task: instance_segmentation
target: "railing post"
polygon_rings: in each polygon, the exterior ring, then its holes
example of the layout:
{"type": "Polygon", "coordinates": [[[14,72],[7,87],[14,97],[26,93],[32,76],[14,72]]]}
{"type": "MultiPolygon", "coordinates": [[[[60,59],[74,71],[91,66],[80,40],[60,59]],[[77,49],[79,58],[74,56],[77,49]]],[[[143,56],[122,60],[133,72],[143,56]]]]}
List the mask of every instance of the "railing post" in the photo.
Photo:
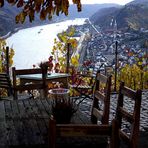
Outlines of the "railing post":
{"type": "Polygon", "coordinates": [[[118,54],[117,48],[118,42],[116,40],[115,45],[115,77],[114,90],[116,93],[116,89],[117,77],[117,68],[118,56],[117,58],[118,54]]]}
{"type": "Polygon", "coordinates": [[[70,43],[68,43],[67,46],[67,54],[66,61],[67,59],[66,68],[66,73],[69,73],[70,61],[69,63],[70,57],[70,43]]]}
{"type": "Polygon", "coordinates": [[[9,76],[9,47],[7,45],[6,50],[6,72],[9,76]]]}

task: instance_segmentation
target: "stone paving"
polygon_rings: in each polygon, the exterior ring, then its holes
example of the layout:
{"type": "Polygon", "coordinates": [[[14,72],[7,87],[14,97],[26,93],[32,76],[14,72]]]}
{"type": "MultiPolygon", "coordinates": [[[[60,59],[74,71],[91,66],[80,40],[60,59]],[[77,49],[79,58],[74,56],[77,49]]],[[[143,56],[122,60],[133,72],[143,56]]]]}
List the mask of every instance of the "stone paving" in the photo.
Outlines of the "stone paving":
{"type": "MultiPolygon", "coordinates": [[[[140,131],[148,131],[148,89],[147,91],[143,91],[142,96],[141,110],[140,121],[140,131]]],[[[80,106],[81,109],[88,118],[90,118],[90,113],[92,101],[93,100],[87,99],[83,101],[80,106]]],[[[111,121],[115,114],[116,107],[117,101],[117,96],[118,98],[117,94],[113,94],[111,98],[110,114],[110,121],[111,121]]],[[[129,102],[127,100],[125,106],[129,106],[128,108],[129,112],[132,107],[132,102],[129,102]]]]}

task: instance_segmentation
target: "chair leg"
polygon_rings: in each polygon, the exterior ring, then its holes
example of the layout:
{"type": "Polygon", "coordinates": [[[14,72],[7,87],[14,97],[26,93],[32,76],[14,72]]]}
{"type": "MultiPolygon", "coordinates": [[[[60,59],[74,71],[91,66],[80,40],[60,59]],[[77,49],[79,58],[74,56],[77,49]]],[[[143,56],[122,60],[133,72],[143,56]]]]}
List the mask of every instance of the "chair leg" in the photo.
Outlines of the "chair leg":
{"type": "Polygon", "coordinates": [[[52,118],[54,117],[51,117],[49,123],[49,148],[56,148],[56,121],[52,118]]]}
{"type": "Polygon", "coordinates": [[[110,140],[110,148],[119,148],[119,143],[120,139],[119,141],[119,135],[118,131],[119,125],[117,120],[113,119],[112,124],[112,132],[110,140]]]}
{"type": "Polygon", "coordinates": [[[17,90],[16,92],[14,89],[14,93],[13,96],[14,100],[18,100],[17,90]]]}
{"type": "Polygon", "coordinates": [[[93,115],[91,115],[91,121],[93,124],[97,124],[97,118],[93,115]]]}

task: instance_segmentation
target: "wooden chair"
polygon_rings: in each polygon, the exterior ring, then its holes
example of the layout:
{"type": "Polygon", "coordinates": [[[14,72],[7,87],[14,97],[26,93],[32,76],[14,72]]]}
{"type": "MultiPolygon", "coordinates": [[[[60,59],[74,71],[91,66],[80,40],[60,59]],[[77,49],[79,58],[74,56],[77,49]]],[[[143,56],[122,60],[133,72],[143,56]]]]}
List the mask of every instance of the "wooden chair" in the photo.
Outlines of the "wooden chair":
{"type": "Polygon", "coordinates": [[[76,97],[78,104],[79,104],[87,98],[92,99],[93,99],[93,92],[95,84],[95,75],[96,75],[85,72],[85,74],[83,71],[82,73],[78,73],[75,77],[74,82],[73,81],[71,85],[70,83],[70,88],[72,88],[74,93],[75,90],[76,92],[76,97]]]}
{"type": "MultiPolygon", "coordinates": [[[[137,148],[138,137],[139,129],[140,112],[141,100],[141,92],[140,90],[136,91],[133,90],[124,86],[124,83],[120,83],[120,87],[118,100],[116,114],[116,118],[112,120],[112,124],[104,124],[100,125],[92,124],[56,124],[56,122],[53,118],[53,117],[50,118],[49,127],[49,147],[52,148],[56,148],[56,143],[57,137],[94,137],[107,136],[109,137],[109,147],[112,148],[119,148],[124,147],[122,142],[120,141],[121,139],[127,143],[126,148],[133,148],[137,148]],[[129,107],[131,108],[129,109],[133,109],[133,114],[127,112],[127,111],[123,105],[123,101],[124,95],[134,99],[134,105],[129,107]],[[130,136],[126,134],[123,130],[121,130],[122,125],[121,121],[123,116],[123,118],[124,118],[131,123],[132,123],[130,136]]],[[[124,128],[127,130],[126,125],[124,128]]],[[[132,104],[128,102],[127,102],[125,103],[132,104]]]]}
{"type": "Polygon", "coordinates": [[[100,71],[98,71],[96,75],[95,86],[93,102],[92,107],[91,115],[91,119],[92,123],[96,123],[96,125],[99,120],[101,124],[108,124],[109,122],[109,117],[110,105],[110,101],[111,85],[111,75],[109,76],[105,76],[105,75],[100,73],[100,71]]]}
{"type": "Polygon", "coordinates": [[[29,95],[28,97],[26,96],[28,98],[34,98],[34,96],[32,92],[30,91],[35,90],[41,90],[46,89],[46,79],[45,75],[42,72],[42,70],[38,68],[39,69],[18,69],[17,71],[15,67],[12,68],[13,82],[14,98],[14,99],[18,99],[18,92],[21,92],[26,91],[30,94],[29,95]],[[30,83],[26,84],[18,83],[17,78],[19,78],[20,75],[27,75],[29,74],[42,74],[42,79],[43,79],[42,83],[30,83]]]}
{"type": "MultiPolygon", "coordinates": [[[[83,137],[87,136],[85,135],[92,137],[100,137],[102,145],[107,145],[108,137],[109,136],[112,134],[111,125],[109,125],[109,118],[110,100],[111,82],[111,76],[108,76],[108,77],[100,73],[100,71],[98,71],[96,75],[95,83],[96,85],[95,87],[94,98],[92,106],[91,117],[93,124],[87,125],[85,126],[81,124],[77,125],[73,124],[69,125],[59,125],[58,128],[53,125],[51,124],[55,124],[55,122],[52,118],[50,128],[52,134],[50,135],[55,134],[52,130],[55,128],[57,128],[58,132],[57,130],[58,134],[60,132],[63,137],[64,133],[64,129],[66,131],[66,135],[68,131],[68,135],[70,134],[69,132],[71,132],[72,135],[69,136],[78,136],[83,137]],[[103,107],[101,108],[99,108],[100,99],[103,103],[103,107]],[[101,122],[101,126],[100,128],[97,124],[97,120],[101,122]],[[103,138],[97,133],[104,133],[104,137],[103,138]],[[55,127],[53,129],[52,125],[53,126],[55,127]],[[101,91],[102,88],[102,93],[101,91]]],[[[52,139],[49,140],[52,141],[52,139]]],[[[51,145],[54,143],[50,142],[52,143],[51,145]]],[[[50,138],[52,138],[51,136],[50,138]]]]}
{"type": "Polygon", "coordinates": [[[138,147],[138,143],[139,129],[140,116],[141,100],[142,94],[141,90],[139,90],[135,91],[125,86],[124,85],[123,81],[120,85],[120,87],[118,99],[116,114],[115,122],[117,122],[116,131],[118,132],[117,136],[118,146],[122,143],[124,146],[124,144],[128,145],[128,148],[136,148],[138,147]],[[125,130],[125,127],[128,127],[128,129],[125,130]]]}

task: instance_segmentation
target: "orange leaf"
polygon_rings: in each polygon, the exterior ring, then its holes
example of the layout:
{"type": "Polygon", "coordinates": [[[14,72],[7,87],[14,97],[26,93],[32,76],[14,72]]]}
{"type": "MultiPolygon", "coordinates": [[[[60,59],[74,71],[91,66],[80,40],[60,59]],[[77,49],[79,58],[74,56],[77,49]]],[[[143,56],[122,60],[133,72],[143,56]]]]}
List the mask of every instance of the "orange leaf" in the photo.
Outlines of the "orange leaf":
{"type": "Polygon", "coordinates": [[[45,9],[43,7],[40,13],[40,18],[41,20],[45,20],[46,18],[47,13],[45,9]]]}
{"type": "Polygon", "coordinates": [[[7,0],[9,4],[10,3],[14,3],[16,1],[14,0],[7,0]]]}
{"type": "Polygon", "coordinates": [[[36,12],[38,13],[40,11],[41,5],[40,4],[36,4],[35,9],[36,12]]]}

